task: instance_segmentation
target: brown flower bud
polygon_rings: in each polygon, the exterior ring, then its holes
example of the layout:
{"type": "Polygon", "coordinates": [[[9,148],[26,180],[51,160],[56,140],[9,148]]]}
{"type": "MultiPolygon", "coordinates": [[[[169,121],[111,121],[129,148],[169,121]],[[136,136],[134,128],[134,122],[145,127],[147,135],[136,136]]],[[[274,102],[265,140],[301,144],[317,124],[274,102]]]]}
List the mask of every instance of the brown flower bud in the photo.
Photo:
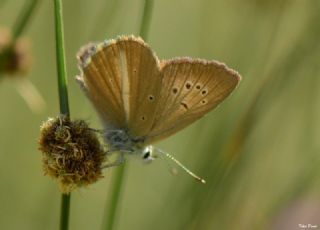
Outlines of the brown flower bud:
{"type": "Polygon", "coordinates": [[[105,159],[105,153],[95,131],[89,128],[88,124],[82,120],[77,120],[71,121],[69,117],[62,115],[56,118],[49,118],[41,127],[41,132],[39,140],[39,150],[41,150],[43,154],[43,165],[44,173],[57,180],[63,193],[68,193],[78,187],[86,186],[95,182],[102,177],[102,165],[105,159]]]}

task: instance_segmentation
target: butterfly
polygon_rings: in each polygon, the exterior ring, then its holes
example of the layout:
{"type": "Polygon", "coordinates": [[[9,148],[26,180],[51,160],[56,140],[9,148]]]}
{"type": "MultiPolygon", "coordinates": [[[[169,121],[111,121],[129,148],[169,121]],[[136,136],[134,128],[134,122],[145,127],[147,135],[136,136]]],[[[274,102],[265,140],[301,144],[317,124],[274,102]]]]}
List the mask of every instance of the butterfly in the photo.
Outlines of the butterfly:
{"type": "Polygon", "coordinates": [[[144,160],[153,160],[156,153],[165,155],[174,161],[196,179],[203,182],[205,181],[197,176],[169,154],[151,145],[174,134],[202,117],[222,102],[237,86],[241,78],[237,72],[229,68],[223,63],[201,59],[194,59],[187,57],[180,57],[167,60],[160,60],[145,41],[141,37],[129,36],[122,36],[96,44],[91,43],[81,48],[77,56],[81,76],[77,76],[77,80],[101,118],[104,128],[104,138],[109,147],[108,152],[120,152],[119,159],[109,166],[117,165],[123,162],[125,154],[140,154],[144,160]]]}

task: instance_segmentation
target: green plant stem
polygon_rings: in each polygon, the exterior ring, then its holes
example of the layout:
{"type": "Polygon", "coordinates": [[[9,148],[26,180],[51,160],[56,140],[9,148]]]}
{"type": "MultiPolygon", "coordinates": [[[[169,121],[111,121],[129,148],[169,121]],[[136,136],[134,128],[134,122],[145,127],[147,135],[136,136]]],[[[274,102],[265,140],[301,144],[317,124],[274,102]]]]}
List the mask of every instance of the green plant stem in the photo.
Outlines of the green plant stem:
{"type": "Polygon", "coordinates": [[[60,230],[67,230],[68,228],[69,217],[70,203],[70,198],[71,198],[70,194],[62,194],[61,199],[61,204],[60,221],[60,230]]]}
{"type": "Polygon", "coordinates": [[[152,13],[153,8],[154,0],[144,0],[144,5],[140,29],[139,34],[145,41],[149,38],[147,38],[150,26],[152,13]]]}
{"type": "Polygon", "coordinates": [[[105,229],[109,230],[113,229],[116,217],[117,209],[120,198],[122,188],[125,175],[125,165],[122,165],[115,169],[114,180],[112,184],[111,191],[111,196],[110,196],[108,201],[107,202],[108,207],[109,207],[108,211],[105,212],[105,219],[106,217],[105,225],[105,229]]]}
{"type": "MultiPolygon", "coordinates": [[[[115,178],[112,184],[112,188],[110,197],[111,201],[107,202],[107,206],[105,214],[106,221],[104,221],[106,227],[102,229],[111,230],[114,228],[114,224],[117,217],[118,216],[116,216],[119,204],[120,197],[124,182],[126,169],[125,165],[123,165],[117,169],[115,173],[115,178]]],[[[147,40],[147,36],[149,29],[153,6],[153,0],[144,0],[143,10],[141,24],[139,33],[142,38],[146,41],[147,40]]]]}
{"type": "Polygon", "coordinates": [[[26,27],[26,26],[30,20],[31,16],[32,16],[37,4],[40,1],[38,0],[26,0],[23,8],[13,27],[13,33],[12,31],[13,37],[13,43],[17,38],[21,36],[21,35],[24,31],[26,27]]]}
{"type": "Polygon", "coordinates": [[[64,39],[63,26],[62,5],[61,0],[55,0],[55,20],[56,48],[56,55],[58,78],[59,95],[60,109],[61,114],[69,115],[68,93],[67,92],[67,78],[65,60],[64,39]]]}
{"type": "MultiPolygon", "coordinates": [[[[62,4],[61,0],[54,0],[55,23],[56,45],[56,59],[57,63],[58,83],[59,95],[60,113],[69,116],[70,114],[68,101],[67,80],[66,68],[65,61],[64,40],[63,25],[62,8],[62,4]]],[[[71,194],[62,194],[61,197],[60,223],[60,230],[68,230],[70,203],[71,194]]]]}

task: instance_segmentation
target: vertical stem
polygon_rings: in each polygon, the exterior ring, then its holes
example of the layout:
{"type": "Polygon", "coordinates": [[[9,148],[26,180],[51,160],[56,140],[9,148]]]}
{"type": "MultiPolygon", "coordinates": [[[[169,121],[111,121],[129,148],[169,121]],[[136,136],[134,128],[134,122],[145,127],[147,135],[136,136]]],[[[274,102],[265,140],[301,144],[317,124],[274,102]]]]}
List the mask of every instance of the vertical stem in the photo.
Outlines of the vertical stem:
{"type": "MultiPolygon", "coordinates": [[[[60,109],[60,113],[69,116],[70,114],[68,100],[67,82],[67,78],[65,62],[64,40],[63,25],[62,8],[62,4],[61,0],[54,0],[55,25],[56,43],[56,55],[58,79],[59,99],[60,109]]],[[[70,194],[62,194],[61,197],[60,223],[60,230],[67,230],[68,228],[69,217],[70,203],[70,194]]]]}
{"type": "Polygon", "coordinates": [[[30,20],[32,13],[33,13],[36,6],[39,1],[40,0],[26,0],[23,9],[15,23],[13,27],[13,43],[23,32],[26,27],[27,24],[30,20]]]}
{"type": "Polygon", "coordinates": [[[56,45],[56,55],[58,78],[59,95],[60,109],[61,114],[69,115],[68,95],[67,90],[67,78],[65,62],[64,40],[63,26],[62,21],[63,21],[62,10],[62,5],[61,0],[54,0],[55,4],[55,23],[56,45]]]}
{"type": "Polygon", "coordinates": [[[70,194],[62,194],[61,197],[61,203],[60,220],[60,230],[67,230],[68,228],[69,222],[70,198],[71,197],[70,194]]]}
{"type": "MultiPolygon", "coordinates": [[[[117,211],[119,204],[120,197],[125,177],[125,165],[122,165],[116,169],[115,176],[115,178],[112,184],[112,188],[109,202],[107,202],[107,207],[105,213],[105,220],[104,222],[105,226],[103,229],[109,230],[113,230],[114,228],[114,224],[116,220],[117,216],[117,211]]],[[[151,17],[152,13],[153,4],[153,0],[144,0],[144,3],[142,17],[139,34],[145,40],[147,40],[147,35],[149,30],[151,17]]]]}
{"type": "Polygon", "coordinates": [[[119,205],[120,196],[125,176],[125,165],[122,165],[115,169],[114,179],[112,183],[111,191],[111,195],[108,200],[107,203],[109,207],[109,210],[105,212],[105,229],[109,230],[113,229],[116,217],[117,210],[117,206],[119,205]]]}
{"type": "Polygon", "coordinates": [[[148,34],[150,26],[152,13],[153,8],[154,0],[144,0],[144,7],[141,21],[139,34],[146,42],[148,34]]]}

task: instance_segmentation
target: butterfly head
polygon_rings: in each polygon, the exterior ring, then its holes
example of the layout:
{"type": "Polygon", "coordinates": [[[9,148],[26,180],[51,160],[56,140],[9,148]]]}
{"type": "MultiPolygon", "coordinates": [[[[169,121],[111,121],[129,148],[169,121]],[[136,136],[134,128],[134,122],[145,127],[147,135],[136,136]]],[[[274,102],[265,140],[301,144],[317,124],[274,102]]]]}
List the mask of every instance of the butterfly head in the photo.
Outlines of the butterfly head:
{"type": "Polygon", "coordinates": [[[153,146],[149,145],[151,146],[146,146],[146,147],[142,149],[142,155],[141,153],[142,159],[145,161],[143,162],[149,163],[156,159],[157,157],[158,156],[154,153],[153,146]]]}

